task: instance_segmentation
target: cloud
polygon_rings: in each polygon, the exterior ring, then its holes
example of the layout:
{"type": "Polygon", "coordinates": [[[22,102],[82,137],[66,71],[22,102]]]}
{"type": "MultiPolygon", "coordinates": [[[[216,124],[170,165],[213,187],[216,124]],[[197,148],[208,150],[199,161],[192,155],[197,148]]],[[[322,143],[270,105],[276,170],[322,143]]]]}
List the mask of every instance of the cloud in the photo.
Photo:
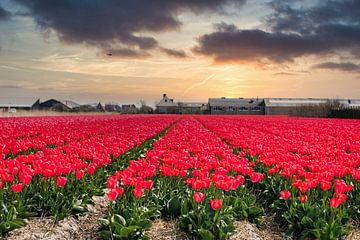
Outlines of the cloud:
{"type": "Polygon", "coordinates": [[[179,50],[164,48],[160,48],[160,50],[170,56],[176,57],[179,58],[186,58],[187,56],[184,50],[179,50]]]}
{"type": "Polygon", "coordinates": [[[52,30],[56,32],[60,40],[68,44],[80,43],[98,47],[103,50],[114,49],[119,48],[121,54],[125,52],[125,48],[131,49],[124,55],[129,55],[134,54],[134,51],[146,51],[158,47],[158,43],[156,39],[145,34],[157,33],[176,30],[180,28],[182,24],[178,18],[179,14],[185,11],[189,11],[199,14],[205,12],[211,12],[220,11],[228,2],[235,2],[242,4],[246,0],[170,0],[109,0],[105,1],[85,0],[80,1],[66,0],[54,0],[50,1],[36,0],[14,0],[27,7],[29,13],[40,27],[46,30],[52,30]]]}
{"type": "Polygon", "coordinates": [[[11,13],[5,9],[0,5],[0,21],[3,20],[4,20],[8,19],[11,15],[11,13]]]}
{"type": "Polygon", "coordinates": [[[269,14],[264,20],[268,30],[258,29],[240,29],[236,26],[232,24],[220,23],[214,26],[214,32],[200,36],[197,40],[198,44],[192,49],[196,53],[211,57],[217,62],[230,62],[243,63],[255,61],[268,61],[277,63],[290,62],[297,58],[311,55],[320,56],[349,54],[356,58],[360,58],[360,1],[353,0],[341,1],[328,0],[326,1],[313,1],[311,6],[307,6],[301,1],[284,1],[278,0],[270,3],[269,6],[273,8],[273,13],[269,14]]]}
{"type": "Polygon", "coordinates": [[[349,62],[338,63],[332,62],[326,62],[318,64],[317,64],[311,67],[314,69],[326,69],[343,71],[350,72],[360,72],[360,64],[357,64],[349,62]]]}
{"type": "Polygon", "coordinates": [[[291,61],[295,58],[308,54],[319,54],[328,53],[331,48],[327,41],[320,39],[315,36],[302,37],[296,34],[271,33],[260,30],[240,30],[230,25],[229,29],[223,27],[218,31],[201,36],[198,40],[198,45],[193,49],[195,53],[213,57],[216,62],[240,62],[257,61],[264,58],[277,63],[291,61]]]}

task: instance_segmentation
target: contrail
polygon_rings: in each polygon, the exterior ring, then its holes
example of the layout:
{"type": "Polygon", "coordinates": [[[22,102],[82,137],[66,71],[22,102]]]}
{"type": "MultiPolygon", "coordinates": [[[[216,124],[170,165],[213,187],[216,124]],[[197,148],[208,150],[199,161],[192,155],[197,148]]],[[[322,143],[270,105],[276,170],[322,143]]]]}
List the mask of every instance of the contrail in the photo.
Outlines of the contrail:
{"type": "MultiPolygon", "coordinates": [[[[211,79],[217,75],[215,74],[219,74],[218,73],[214,74],[216,73],[209,75],[208,77],[203,80],[199,82],[194,84],[188,88],[184,91],[183,95],[190,91],[191,90],[196,87],[201,86],[207,83],[207,81],[211,79]]],[[[228,66],[230,67],[227,67],[220,72],[221,73],[225,72],[230,69],[232,68],[232,66],[228,66]]]]}
{"type": "Polygon", "coordinates": [[[183,94],[185,94],[194,88],[202,85],[207,84],[205,83],[216,75],[214,74],[209,75],[207,78],[206,78],[200,82],[194,84],[185,90],[183,94]]]}
{"type": "Polygon", "coordinates": [[[20,71],[28,72],[32,72],[33,71],[22,68],[12,66],[4,65],[0,65],[1,69],[2,68],[13,70],[20,71]]]}

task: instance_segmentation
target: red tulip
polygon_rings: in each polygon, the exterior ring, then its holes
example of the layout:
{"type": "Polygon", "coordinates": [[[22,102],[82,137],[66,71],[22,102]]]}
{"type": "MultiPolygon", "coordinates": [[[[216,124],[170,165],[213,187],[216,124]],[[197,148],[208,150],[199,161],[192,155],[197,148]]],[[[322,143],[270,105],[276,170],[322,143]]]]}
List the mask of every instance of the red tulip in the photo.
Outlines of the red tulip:
{"type": "Polygon", "coordinates": [[[143,196],[143,190],[140,188],[134,188],[134,194],[135,198],[139,198],[143,196]]]}
{"type": "Polygon", "coordinates": [[[111,201],[115,201],[118,195],[117,191],[116,190],[112,190],[108,192],[107,197],[108,195],[108,200],[111,201]]]}
{"type": "Polygon", "coordinates": [[[91,175],[94,174],[94,173],[96,169],[96,165],[94,164],[90,164],[87,169],[87,171],[86,169],[87,173],[91,175]]]}
{"type": "Polygon", "coordinates": [[[205,194],[204,194],[200,192],[195,192],[193,197],[196,203],[197,201],[198,203],[203,201],[205,197],[205,194]]]}
{"type": "Polygon", "coordinates": [[[260,173],[251,173],[250,176],[252,182],[254,183],[261,182],[259,181],[263,180],[264,176],[260,173]]]}
{"type": "Polygon", "coordinates": [[[307,195],[301,195],[299,198],[299,200],[303,203],[305,203],[307,201],[308,197],[307,195]]]}
{"type": "Polygon", "coordinates": [[[151,180],[146,180],[144,181],[143,181],[142,185],[144,189],[150,190],[151,189],[153,185],[153,181],[151,180]]]}
{"type": "Polygon", "coordinates": [[[217,210],[221,208],[222,202],[222,200],[214,199],[210,201],[211,206],[213,210],[217,210]]]}
{"type": "Polygon", "coordinates": [[[325,191],[328,191],[332,186],[331,182],[329,181],[321,181],[320,184],[320,188],[325,191]]]}
{"type": "Polygon", "coordinates": [[[67,179],[64,177],[59,176],[57,179],[57,185],[60,187],[64,187],[66,185],[67,179]]]}
{"type": "Polygon", "coordinates": [[[82,179],[84,175],[84,171],[80,170],[76,171],[76,179],[78,180],[82,179]]]}
{"type": "Polygon", "coordinates": [[[31,183],[32,179],[32,175],[25,173],[21,172],[21,174],[19,174],[19,178],[23,184],[27,185],[31,183]]]}
{"type": "Polygon", "coordinates": [[[337,207],[341,204],[338,198],[330,198],[330,206],[333,208],[339,208],[337,207]]]}
{"type": "Polygon", "coordinates": [[[118,196],[121,196],[124,192],[124,188],[120,187],[116,188],[115,191],[116,191],[118,196]]]}
{"type": "Polygon", "coordinates": [[[108,178],[107,185],[109,189],[113,189],[117,187],[118,183],[118,181],[116,177],[112,176],[108,178]]]}
{"type": "Polygon", "coordinates": [[[18,184],[15,183],[11,185],[11,190],[12,188],[13,192],[17,193],[21,191],[22,190],[24,185],[22,183],[18,184]]]}
{"type": "Polygon", "coordinates": [[[291,197],[291,192],[287,190],[284,190],[280,192],[280,198],[285,200],[291,197]]]}

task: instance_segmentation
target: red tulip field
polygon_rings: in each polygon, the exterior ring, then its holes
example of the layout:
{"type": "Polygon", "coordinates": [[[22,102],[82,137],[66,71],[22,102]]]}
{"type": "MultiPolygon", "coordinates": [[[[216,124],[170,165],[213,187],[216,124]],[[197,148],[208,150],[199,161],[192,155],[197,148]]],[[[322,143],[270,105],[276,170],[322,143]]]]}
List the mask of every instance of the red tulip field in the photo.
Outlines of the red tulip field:
{"type": "Polygon", "coordinates": [[[81,116],[0,118],[0,234],[5,237],[11,231],[26,225],[26,219],[51,216],[57,221],[79,213],[86,213],[88,204],[92,204],[92,197],[105,194],[110,203],[105,216],[98,220],[101,224],[96,235],[103,239],[148,239],[147,233],[155,219],[174,220],[178,229],[197,239],[228,239],[235,231],[234,221],[246,220],[259,225],[271,214],[282,228],[283,234],[291,239],[340,239],[346,237],[352,229],[359,227],[360,219],[360,121],[352,120],[258,116],[166,115],[90,115],[81,116]]]}

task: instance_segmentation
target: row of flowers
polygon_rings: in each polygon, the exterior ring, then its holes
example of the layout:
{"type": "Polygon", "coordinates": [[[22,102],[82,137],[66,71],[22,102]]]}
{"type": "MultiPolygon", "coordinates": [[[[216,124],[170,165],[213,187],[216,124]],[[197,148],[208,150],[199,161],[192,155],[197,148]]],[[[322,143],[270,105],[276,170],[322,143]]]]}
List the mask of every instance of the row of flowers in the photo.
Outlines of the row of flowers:
{"type": "Polygon", "coordinates": [[[349,216],[358,222],[359,218],[359,206],[360,202],[358,197],[360,186],[360,134],[360,122],[356,120],[322,119],[315,119],[280,117],[246,116],[215,116],[211,117],[196,117],[199,121],[233,147],[234,151],[244,153],[247,158],[255,164],[254,168],[263,173],[265,178],[261,186],[257,186],[257,190],[261,190],[264,194],[263,203],[276,209],[280,209],[283,216],[288,222],[288,228],[289,234],[306,237],[325,238],[335,238],[346,234],[348,228],[347,221],[349,216]],[[282,201],[277,200],[279,196],[282,201]]]}
{"type": "Polygon", "coordinates": [[[246,218],[258,224],[264,214],[261,205],[267,210],[274,211],[284,220],[288,222],[287,235],[295,237],[325,239],[339,238],[347,233],[349,218],[360,222],[360,169],[360,122],[351,120],[317,119],[251,116],[184,116],[165,133],[167,128],[180,116],[108,115],[104,116],[45,117],[0,119],[0,191],[1,215],[0,234],[5,233],[24,224],[21,220],[34,214],[50,214],[60,219],[74,212],[83,211],[93,194],[102,194],[102,188],[107,187],[109,191],[107,196],[111,202],[107,218],[102,220],[100,235],[104,238],[138,239],[143,237],[153,218],[176,218],[180,228],[202,239],[227,239],[234,231],[233,220],[246,218]]]}
{"type": "Polygon", "coordinates": [[[263,175],[253,170],[251,162],[243,156],[234,154],[231,148],[212,132],[204,128],[197,120],[190,116],[185,116],[168,131],[166,135],[154,144],[154,148],[148,151],[143,158],[131,161],[128,167],[116,171],[114,175],[108,178],[109,200],[113,202],[109,210],[109,215],[102,233],[107,237],[110,232],[115,236],[126,229],[135,229],[133,235],[141,234],[138,228],[141,224],[136,222],[127,223],[127,217],[140,219],[139,215],[144,216],[143,210],[152,208],[155,216],[165,218],[171,217],[178,219],[178,226],[184,230],[198,237],[208,239],[226,239],[232,234],[234,229],[233,224],[234,218],[240,219],[247,218],[256,222],[263,216],[263,211],[255,202],[255,197],[245,188],[244,183],[248,182],[254,184],[262,181],[263,175]],[[122,216],[125,220],[120,222],[124,227],[116,229],[119,224],[115,215],[122,216]],[[136,205],[136,209],[127,207],[136,205]],[[132,211],[132,215],[127,213],[132,211]]]}
{"type": "Polygon", "coordinates": [[[179,118],[175,116],[153,116],[139,115],[133,116],[110,115],[96,116],[37,117],[21,118],[0,118],[1,133],[0,138],[0,200],[3,207],[0,211],[1,220],[0,233],[3,234],[25,223],[20,219],[32,215],[54,215],[56,219],[64,218],[73,211],[82,211],[91,200],[91,196],[95,194],[103,194],[102,189],[106,182],[106,178],[113,172],[112,168],[116,169],[125,162],[127,151],[141,145],[145,140],[158,134],[179,118]]]}

